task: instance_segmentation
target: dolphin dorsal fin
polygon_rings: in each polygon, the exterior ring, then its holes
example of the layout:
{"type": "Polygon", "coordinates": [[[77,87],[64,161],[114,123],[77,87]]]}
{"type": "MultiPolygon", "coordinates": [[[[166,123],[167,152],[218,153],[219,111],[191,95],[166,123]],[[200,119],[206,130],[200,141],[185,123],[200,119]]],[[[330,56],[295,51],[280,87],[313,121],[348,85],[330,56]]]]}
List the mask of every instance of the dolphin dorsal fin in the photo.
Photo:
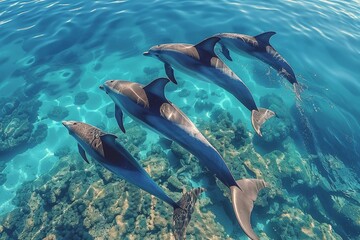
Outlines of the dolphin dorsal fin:
{"type": "Polygon", "coordinates": [[[111,148],[112,143],[115,143],[115,139],[118,137],[112,134],[104,133],[106,134],[101,135],[100,137],[102,144],[104,156],[105,158],[112,159],[116,156],[116,152],[112,146],[111,148]]]}
{"type": "Polygon", "coordinates": [[[108,133],[105,133],[101,135],[100,138],[102,142],[110,142],[108,141],[112,142],[116,140],[115,139],[118,137],[116,135],[108,133]]]}
{"type": "Polygon", "coordinates": [[[165,96],[164,91],[166,85],[170,80],[166,78],[159,78],[154,80],[144,87],[144,90],[147,92],[149,92],[167,101],[165,96]]]}
{"type": "Polygon", "coordinates": [[[195,48],[203,50],[207,52],[212,55],[215,55],[214,50],[215,44],[221,39],[218,37],[211,37],[209,38],[208,38],[195,45],[194,44],[195,48]]]}
{"type": "Polygon", "coordinates": [[[269,41],[272,36],[276,34],[276,32],[270,31],[271,32],[266,32],[258,35],[256,36],[255,37],[256,40],[268,45],[270,45],[269,41]]]}

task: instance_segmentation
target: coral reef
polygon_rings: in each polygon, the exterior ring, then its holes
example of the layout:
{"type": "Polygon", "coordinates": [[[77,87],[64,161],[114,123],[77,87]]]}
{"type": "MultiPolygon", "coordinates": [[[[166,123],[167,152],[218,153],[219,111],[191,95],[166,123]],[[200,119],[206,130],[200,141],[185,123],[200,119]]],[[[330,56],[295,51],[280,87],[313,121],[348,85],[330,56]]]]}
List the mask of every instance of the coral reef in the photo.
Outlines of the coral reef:
{"type": "Polygon", "coordinates": [[[263,137],[256,135],[254,137],[254,143],[259,146],[270,151],[274,149],[274,147],[278,149],[283,143],[292,133],[294,129],[293,128],[294,124],[291,118],[291,116],[288,112],[284,102],[282,98],[274,94],[270,94],[260,98],[260,103],[261,107],[269,109],[275,112],[276,116],[271,119],[264,124],[261,129],[263,137]]]}
{"type": "MultiPolygon", "coordinates": [[[[347,170],[340,160],[333,156],[303,156],[296,150],[291,137],[282,141],[282,150],[275,150],[263,155],[258,153],[249,133],[241,122],[234,122],[233,117],[225,110],[217,108],[212,111],[210,121],[198,119],[197,126],[223,157],[235,179],[248,178],[263,178],[270,186],[261,191],[254,208],[252,216],[255,230],[262,239],[315,239],[319,238],[326,239],[356,238],[360,236],[358,217],[360,213],[359,202],[359,183],[353,173],[347,170]],[[343,222],[351,226],[352,232],[344,232],[343,222]],[[331,219],[339,219],[337,223],[331,219]]],[[[130,239],[174,239],[171,229],[172,208],[156,198],[133,186],[120,180],[103,168],[95,164],[86,164],[78,155],[67,148],[61,148],[54,154],[60,158],[58,165],[50,173],[24,185],[18,191],[14,203],[18,208],[0,219],[0,239],[21,238],[53,239],[58,238],[101,239],[105,234],[111,238],[130,239]]],[[[145,169],[162,188],[174,199],[180,199],[181,192],[195,186],[204,186],[207,190],[196,205],[193,217],[187,231],[187,239],[196,239],[200,236],[205,239],[235,239],[245,237],[232,213],[228,189],[221,183],[215,180],[214,176],[201,166],[196,158],[174,142],[168,142],[164,149],[157,143],[152,145],[140,162],[145,169]]],[[[126,124],[127,135],[120,133],[118,128],[108,130],[117,133],[119,141],[137,158],[145,147],[147,132],[135,123],[126,124]]]]}
{"type": "Polygon", "coordinates": [[[187,89],[182,89],[178,94],[179,97],[183,98],[184,97],[188,97],[191,93],[191,91],[187,89]]]}
{"type": "Polygon", "coordinates": [[[203,100],[208,99],[208,94],[206,90],[200,89],[202,90],[197,91],[195,95],[196,99],[198,99],[203,100]]]}
{"type": "Polygon", "coordinates": [[[61,121],[65,119],[69,114],[69,110],[65,107],[61,106],[53,106],[51,110],[48,112],[47,116],[51,119],[55,121],[61,121]]]}
{"type": "Polygon", "coordinates": [[[114,104],[108,104],[106,107],[105,113],[108,118],[113,118],[115,113],[114,106],[114,104]]]}
{"type": "Polygon", "coordinates": [[[342,239],[339,235],[335,233],[330,224],[322,223],[322,224],[312,218],[310,215],[306,214],[299,209],[291,207],[285,205],[282,209],[278,209],[274,212],[277,218],[272,218],[269,223],[267,227],[268,232],[273,238],[288,239],[330,239],[328,240],[342,239]]]}
{"type": "Polygon", "coordinates": [[[144,67],[143,69],[143,73],[146,75],[142,75],[138,77],[136,77],[135,81],[141,83],[145,85],[149,83],[151,81],[158,78],[160,74],[160,70],[162,69],[155,67],[144,67]]]}
{"type": "Polygon", "coordinates": [[[0,98],[0,106],[3,106],[0,110],[0,155],[3,153],[8,153],[14,151],[15,149],[32,147],[44,140],[47,134],[47,126],[43,124],[36,124],[38,116],[38,110],[41,105],[40,101],[28,98],[19,93],[17,97],[7,98],[0,98]]]}
{"type": "Polygon", "coordinates": [[[196,101],[195,106],[195,110],[198,114],[199,113],[203,111],[206,111],[207,112],[211,111],[214,106],[214,103],[202,100],[198,100],[199,101],[196,101]]]}
{"type": "Polygon", "coordinates": [[[86,103],[89,98],[87,93],[85,92],[80,92],[76,94],[74,100],[74,104],[77,105],[82,105],[86,103]]]}
{"type": "MultiPolygon", "coordinates": [[[[117,178],[102,167],[95,164],[88,164],[81,160],[77,153],[71,153],[62,157],[57,165],[52,171],[36,180],[25,184],[17,191],[17,198],[13,201],[18,208],[2,218],[0,228],[0,239],[21,239],[25,238],[46,239],[101,239],[105,234],[111,238],[130,239],[134,238],[151,239],[173,239],[172,230],[172,208],[149,194],[117,178]]],[[[222,226],[215,222],[213,215],[208,211],[198,210],[210,202],[200,200],[195,209],[194,218],[188,230],[188,239],[196,239],[191,235],[200,234],[209,238],[215,235],[221,237],[222,226]]],[[[157,182],[169,178],[170,174],[163,170],[167,168],[166,154],[154,146],[153,153],[158,155],[150,154],[144,161],[144,167],[157,182]]],[[[171,191],[164,189],[175,199],[180,199],[180,191],[171,191]]],[[[129,139],[125,137],[120,140],[125,143],[129,139]]],[[[128,143],[126,148],[132,148],[128,143]]],[[[137,150],[133,148],[132,153],[137,150]]]]}

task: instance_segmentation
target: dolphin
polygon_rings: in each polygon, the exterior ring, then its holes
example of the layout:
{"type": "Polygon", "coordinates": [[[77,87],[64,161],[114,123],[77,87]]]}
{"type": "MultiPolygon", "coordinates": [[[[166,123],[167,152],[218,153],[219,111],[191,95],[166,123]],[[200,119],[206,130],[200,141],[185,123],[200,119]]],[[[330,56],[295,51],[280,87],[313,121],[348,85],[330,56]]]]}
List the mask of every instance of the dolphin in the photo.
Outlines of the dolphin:
{"type": "Polygon", "coordinates": [[[262,124],[268,119],[275,115],[273,111],[266,109],[257,107],[252,95],[249,90],[243,82],[214,52],[214,45],[221,39],[217,37],[210,37],[195,45],[187,44],[163,44],[151,47],[149,51],[144,53],[143,55],[153,57],[163,62],[164,62],[165,70],[167,75],[170,80],[176,83],[173,68],[175,68],[193,77],[207,82],[214,83],[226,90],[239,100],[245,107],[251,111],[251,121],[256,133],[262,136],[260,129],[262,124]]]}
{"type": "Polygon", "coordinates": [[[140,122],[166,138],[176,142],[199,159],[200,163],[216,175],[216,177],[230,189],[233,208],[238,221],[245,233],[252,239],[259,239],[251,227],[250,218],[251,212],[253,208],[253,202],[257,199],[257,194],[266,184],[263,180],[257,179],[243,179],[236,181],[232,175],[223,159],[219,153],[208,141],[196,127],[192,121],[177,107],[174,104],[167,100],[164,94],[164,89],[166,85],[170,80],[166,78],[159,78],[144,86],[138,83],[118,80],[110,80],[105,82],[100,88],[104,90],[115,103],[115,116],[120,128],[125,132],[123,121],[123,110],[135,120],[140,122]]]}
{"type": "Polygon", "coordinates": [[[199,195],[205,189],[201,188],[197,188],[183,194],[182,198],[177,203],[173,200],[156,184],[142,167],[124,147],[115,140],[116,136],[102,131],[94,126],[85,123],[73,121],[62,121],[63,125],[68,129],[70,135],[74,137],[78,143],[78,149],[80,154],[85,161],[89,163],[86,153],[88,154],[101,165],[119,177],[133,184],[147,192],[155,196],[173,207],[173,230],[175,239],[185,239],[186,232],[186,228],[191,219],[191,215],[194,210],[194,206],[199,195]]]}
{"type": "Polygon", "coordinates": [[[292,68],[284,58],[271,46],[269,42],[271,37],[277,33],[274,32],[267,32],[254,36],[250,36],[241,34],[231,33],[220,33],[213,36],[221,39],[219,42],[221,46],[221,51],[228,60],[232,61],[230,54],[229,49],[240,54],[245,53],[249,54],[259,59],[265,63],[269,65],[279,73],[283,77],[289,81],[293,86],[296,97],[300,99],[300,91],[298,82],[292,68]]]}

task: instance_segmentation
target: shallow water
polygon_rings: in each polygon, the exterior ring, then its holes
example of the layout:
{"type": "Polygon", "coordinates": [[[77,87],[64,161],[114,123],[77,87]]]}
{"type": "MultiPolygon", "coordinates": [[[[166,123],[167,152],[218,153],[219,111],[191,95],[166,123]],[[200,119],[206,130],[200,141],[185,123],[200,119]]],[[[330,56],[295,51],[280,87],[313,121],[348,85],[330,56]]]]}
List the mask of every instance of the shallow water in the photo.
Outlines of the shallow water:
{"type": "MultiPolygon", "coordinates": [[[[216,50],[219,55],[245,83],[251,91],[258,105],[280,111],[279,118],[272,120],[264,133],[275,137],[266,142],[254,135],[249,118],[250,112],[228,93],[214,85],[202,82],[176,71],[178,86],[168,84],[165,95],[181,109],[202,129],[211,122],[211,115],[218,107],[232,114],[232,122],[241,121],[249,137],[242,145],[225,147],[221,152],[228,164],[236,162],[236,166],[230,167],[235,176],[250,177],[258,176],[254,168],[259,170],[266,181],[274,181],[273,186],[277,193],[266,190],[261,204],[255,206],[252,222],[257,233],[263,232],[268,238],[306,238],[301,233],[312,230],[315,238],[320,238],[322,233],[308,226],[325,224],[322,229],[331,228],[339,238],[360,238],[359,175],[360,141],[360,110],[357,105],[360,101],[359,65],[360,43],[359,3],[355,1],[213,1],[77,1],[40,1],[0,1],[0,68],[2,75],[0,90],[1,145],[0,154],[0,211],[4,217],[19,206],[16,191],[27,181],[35,181],[25,186],[35,192],[36,181],[43,181],[42,175],[52,170],[54,175],[65,152],[68,157],[76,151],[76,143],[61,124],[61,120],[73,120],[84,121],[110,131],[118,131],[113,114],[113,102],[97,87],[108,79],[120,79],[139,82],[145,84],[158,77],[164,76],[163,64],[156,60],[141,55],[153,45],[164,43],[196,43],[216,33],[231,32],[256,35],[266,31],[276,31],[270,42],[291,65],[303,89],[301,101],[296,101],[290,85],[265,64],[256,59],[232,54],[234,61],[229,62],[216,50]],[[294,223],[288,232],[280,227],[287,213],[294,223]],[[244,153],[239,159],[232,159],[230,149],[244,153]],[[305,224],[293,219],[304,213],[305,224]],[[277,166],[277,172],[268,171],[267,165],[277,166]],[[296,213],[286,210],[283,205],[296,209],[296,213]],[[258,158],[266,159],[267,164],[260,164],[258,158]],[[283,131],[279,137],[275,131],[283,131]],[[252,149],[248,155],[244,149],[252,149]]],[[[225,199],[217,201],[210,191],[204,197],[214,203],[199,209],[204,212],[213,211],[217,222],[224,227],[223,234],[232,238],[244,237],[229,206],[222,207],[225,199]]],[[[138,159],[146,159],[157,144],[158,135],[147,130],[146,140],[137,147],[138,159]]],[[[207,181],[192,177],[191,169],[182,174],[188,181],[188,187],[211,184],[207,181]]],[[[139,127],[127,116],[124,125],[139,127]]],[[[201,231],[194,230],[188,237],[199,235],[201,231]]],[[[214,145],[223,138],[218,137],[211,140],[214,145]]],[[[166,177],[157,182],[166,186],[166,177]]],[[[176,172],[181,166],[174,165],[172,171],[176,172]]],[[[32,231],[37,232],[39,227],[35,223],[32,231]]],[[[90,227],[84,229],[95,236],[90,227]]],[[[77,171],[84,167],[79,165],[77,171]]]]}

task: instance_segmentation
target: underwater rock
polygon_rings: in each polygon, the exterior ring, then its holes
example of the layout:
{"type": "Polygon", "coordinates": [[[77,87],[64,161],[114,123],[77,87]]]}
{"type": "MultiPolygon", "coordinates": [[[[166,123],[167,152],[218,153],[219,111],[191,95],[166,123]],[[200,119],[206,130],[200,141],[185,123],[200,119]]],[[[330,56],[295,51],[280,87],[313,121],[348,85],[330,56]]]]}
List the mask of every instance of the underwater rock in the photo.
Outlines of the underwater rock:
{"type": "Polygon", "coordinates": [[[106,106],[105,113],[108,118],[114,118],[115,114],[114,116],[115,113],[114,106],[113,104],[110,104],[106,106]]]}
{"type": "Polygon", "coordinates": [[[342,239],[337,233],[333,231],[331,225],[324,223],[320,223],[315,220],[308,214],[306,214],[299,209],[291,207],[284,207],[277,217],[272,218],[266,228],[266,231],[272,238],[289,239],[342,239]]]}
{"type": "Polygon", "coordinates": [[[191,91],[187,89],[182,89],[178,94],[179,97],[183,98],[184,97],[188,97],[191,93],[191,91]]]}
{"type": "Polygon", "coordinates": [[[360,213],[360,208],[358,200],[353,199],[349,199],[347,196],[343,196],[333,195],[331,197],[332,204],[332,208],[336,211],[337,215],[337,219],[342,219],[343,221],[351,230],[348,231],[347,234],[350,238],[354,238],[360,236],[360,223],[359,219],[360,213]]]}
{"type": "Polygon", "coordinates": [[[293,128],[294,124],[289,113],[285,103],[282,98],[273,94],[269,94],[260,98],[260,104],[263,108],[267,108],[272,110],[276,113],[276,117],[271,119],[265,124],[263,125],[262,129],[262,137],[255,134],[253,140],[256,145],[260,146],[264,149],[268,149],[271,150],[281,145],[286,138],[291,135],[294,129],[293,128]]]}
{"type": "Polygon", "coordinates": [[[208,92],[206,90],[202,89],[198,91],[197,91],[195,95],[196,98],[202,100],[208,99],[208,92]]]}
{"type": "MultiPolygon", "coordinates": [[[[57,166],[52,169],[50,173],[24,185],[17,191],[17,195],[13,202],[19,208],[0,218],[4,230],[0,239],[17,239],[25,237],[41,239],[51,235],[61,239],[65,236],[83,239],[101,238],[105,235],[120,239],[172,239],[173,235],[171,230],[172,208],[156,198],[117,178],[111,173],[91,161],[88,165],[77,154],[65,149],[59,149],[55,154],[61,158],[57,166]]],[[[348,191],[346,197],[338,192],[345,192],[346,184],[340,185],[346,177],[332,179],[341,186],[332,194],[330,210],[323,198],[318,198],[315,193],[319,189],[331,186],[329,180],[320,178],[311,164],[314,160],[297,152],[291,138],[283,140],[283,149],[273,151],[263,156],[259,154],[250,138],[250,134],[241,122],[234,122],[231,114],[222,109],[213,109],[210,120],[198,119],[197,125],[206,138],[219,150],[235,179],[248,178],[261,178],[269,183],[269,188],[261,191],[254,208],[253,217],[257,222],[254,228],[262,239],[272,239],[280,237],[287,239],[340,239],[335,224],[324,217],[330,213],[343,221],[343,216],[350,215],[353,222],[359,213],[355,201],[357,195],[348,191]],[[299,198],[300,191],[306,191],[309,196],[299,198]],[[352,204],[348,204],[350,195],[352,204]],[[314,211],[316,207],[320,212],[314,211]]],[[[234,239],[245,237],[231,212],[231,204],[223,201],[228,197],[228,189],[213,177],[206,169],[201,167],[197,159],[176,143],[171,142],[170,151],[165,150],[156,143],[147,150],[146,158],[142,158],[140,163],[153,178],[173,199],[179,199],[181,190],[188,190],[196,183],[208,189],[208,194],[200,198],[187,231],[187,239],[196,239],[199,235],[205,238],[234,239]],[[224,206],[224,213],[212,212],[214,204],[224,206]],[[219,217],[228,219],[223,227],[218,220],[219,217]]],[[[146,131],[135,123],[127,123],[125,127],[128,134],[122,134],[118,128],[110,129],[118,136],[118,140],[135,156],[139,158],[139,152],[149,148],[146,141],[146,131]]],[[[329,174],[348,174],[338,163],[336,158],[327,157],[329,174]]],[[[348,177],[352,182],[354,177],[348,177]]]]}
{"type": "Polygon", "coordinates": [[[201,113],[203,111],[210,112],[214,106],[214,103],[206,101],[201,100],[197,100],[195,104],[195,109],[196,113],[201,113]]]}
{"type": "Polygon", "coordinates": [[[151,149],[152,150],[147,153],[147,157],[144,161],[143,167],[151,177],[155,180],[159,180],[163,181],[170,177],[169,164],[166,154],[164,153],[159,145],[152,145],[151,149]]]}
{"type": "Polygon", "coordinates": [[[33,126],[29,121],[25,120],[21,120],[18,118],[12,118],[6,125],[4,124],[2,129],[1,136],[0,152],[7,151],[18,146],[24,145],[25,144],[29,141],[33,128],[33,126]]]}
{"type": "Polygon", "coordinates": [[[56,240],[56,235],[52,234],[50,234],[46,236],[43,240],[56,240]]]}
{"type": "Polygon", "coordinates": [[[245,128],[240,121],[234,123],[231,114],[221,108],[217,108],[211,112],[210,123],[199,119],[199,128],[202,132],[207,138],[210,142],[220,153],[225,159],[227,155],[234,158],[232,149],[240,147],[245,145],[249,137],[247,133],[245,128]]]}
{"type": "Polygon", "coordinates": [[[85,92],[80,92],[76,94],[74,100],[74,104],[77,105],[82,105],[86,103],[89,98],[87,93],[85,92]]]}
{"type": "Polygon", "coordinates": [[[15,101],[11,102],[8,102],[4,105],[3,106],[2,110],[1,110],[4,115],[8,115],[12,113],[14,110],[14,109],[18,107],[19,103],[15,98],[15,101]]]}
{"type": "Polygon", "coordinates": [[[156,67],[145,67],[143,70],[143,71],[147,78],[152,80],[158,78],[160,71],[160,69],[156,67]]]}
{"type": "Polygon", "coordinates": [[[65,119],[69,114],[69,110],[65,107],[61,106],[55,106],[48,112],[47,116],[51,119],[55,121],[61,121],[65,119]]]}
{"type": "Polygon", "coordinates": [[[131,142],[133,146],[139,146],[143,144],[146,141],[147,133],[143,128],[138,126],[138,123],[134,122],[131,123],[126,125],[125,128],[127,132],[126,131],[126,136],[128,139],[127,141],[131,142]]]}
{"type": "Polygon", "coordinates": [[[183,148],[181,146],[174,142],[172,142],[171,147],[170,146],[171,151],[174,155],[179,161],[184,161],[185,164],[189,163],[189,159],[191,154],[188,152],[183,148]]]}
{"type": "Polygon", "coordinates": [[[48,126],[45,124],[41,123],[37,125],[30,138],[29,142],[31,147],[32,147],[42,142],[46,139],[48,130],[48,126]]]}
{"type": "Polygon", "coordinates": [[[281,86],[281,81],[286,81],[282,79],[281,78],[275,70],[263,63],[261,63],[255,60],[253,67],[252,75],[254,76],[253,78],[256,83],[263,86],[267,88],[280,88],[281,86]]]}
{"type": "Polygon", "coordinates": [[[170,187],[171,185],[172,190],[174,188],[178,190],[182,190],[183,188],[183,183],[180,181],[179,180],[176,176],[173,175],[171,176],[167,179],[167,183],[170,187]]]}
{"type": "Polygon", "coordinates": [[[65,157],[67,155],[71,152],[71,150],[69,146],[64,146],[58,149],[54,152],[54,156],[57,156],[59,158],[65,157]]]}
{"type": "Polygon", "coordinates": [[[37,97],[40,91],[53,97],[57,96],[64,91],[68,91],[78,85],[81,79],[81,75],[83,74],[83,71],[79,64],[74,64],[73,58],[77,58],[77,54],[73,52],[70,54],[60,54],[56,56],[51,56],[54,58],[50,60],[54,63],[52,65],[48,65],[48,59],[43,58],[44,55],[39,56],[35,56],[36,60],[34,64],[17,69],[13,74],[15,76],[20,76],[25,79],[26,83],[26,87],[22,89],[23,93],[29,97],[37,97]]]}
{"type": "Polygon", "coordinates": [[[6,152],[11,152],[22,147],[26,148],[31,147],[43,141],[47,134],[47,128],[45,124],[40,124],[36,127],[34,125],[38,117],[38,110],[41,105],[40,101],[28,98],[21,94],[17,94],[17,98],[0,98],[0,106],[3,106],[0,113],[0,154],[6,152]]]}

